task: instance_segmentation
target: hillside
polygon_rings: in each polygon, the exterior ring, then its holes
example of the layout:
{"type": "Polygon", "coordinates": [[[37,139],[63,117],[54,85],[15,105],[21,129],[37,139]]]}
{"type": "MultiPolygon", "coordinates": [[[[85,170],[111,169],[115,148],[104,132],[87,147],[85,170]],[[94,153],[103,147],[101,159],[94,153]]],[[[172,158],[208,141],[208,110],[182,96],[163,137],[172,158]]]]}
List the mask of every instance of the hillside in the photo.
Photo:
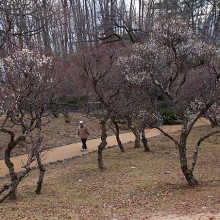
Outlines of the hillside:
{"type": "MultiPolygon", "coordinates": [[[[220,211],[220,178],[219,172],[220,164],[219,137],[213,137],[203,145],[200,153],[195,175],[199,181],[199,186],[192,188],[187,186],[179,167],[178,152],[174,145],[167,138],[159,136],[149,140],[149,144],[152,150],[150,153],[145,153],[142,148],[134,149],[132,145],[126,145],[126,153],[119,153],[118,148],[113,148],[109,149],[104,152],[105,164],[107,169],[101,172],[97,168],[96,153],[92,153],[79,157],[68,160],[63,163],[50,164],[46,166],[47,171],[41,196],[36,196],[34,192],[37,180],[37,172],[34,171],[30,176],[23,181],[18,190],[18,201],[14,203],[7,202],[1,205],[0,210],[1,220],[12,219],[81,219],[89,220],[98,219],[165,219],[219,219],[218,214],[220,211]],[[170,216],[163,218],[160,216],[170,216]]],[[[193,146],[198,135],[206,132],[211,127],[204,127],[196,128],[191,135],[189,146],[193,146]]],[[[193,148],[190,148],[188,153],[192,153],[193,148]]],[[[0,182],[6,182],[5,178],[0,182]]]]}

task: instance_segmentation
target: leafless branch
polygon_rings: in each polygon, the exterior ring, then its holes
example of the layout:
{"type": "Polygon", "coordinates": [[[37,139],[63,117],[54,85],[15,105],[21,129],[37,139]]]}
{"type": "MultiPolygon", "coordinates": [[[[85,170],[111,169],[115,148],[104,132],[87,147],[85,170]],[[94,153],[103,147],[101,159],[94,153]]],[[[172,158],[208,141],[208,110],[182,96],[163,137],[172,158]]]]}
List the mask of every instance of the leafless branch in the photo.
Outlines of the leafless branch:
{"type": "Polygon", "coordinates": [[[212,132],[211,132],[204,136],[199,139],[196,146],[193,156],[192,161],[192,166],[190,170],[192,172],[193,172],[197,161],[198,154],[200,147],[200,146],[202,143],[204,141],[210,137],[216,134],[220,133],[220,131],[214,131],[212,132]]]}

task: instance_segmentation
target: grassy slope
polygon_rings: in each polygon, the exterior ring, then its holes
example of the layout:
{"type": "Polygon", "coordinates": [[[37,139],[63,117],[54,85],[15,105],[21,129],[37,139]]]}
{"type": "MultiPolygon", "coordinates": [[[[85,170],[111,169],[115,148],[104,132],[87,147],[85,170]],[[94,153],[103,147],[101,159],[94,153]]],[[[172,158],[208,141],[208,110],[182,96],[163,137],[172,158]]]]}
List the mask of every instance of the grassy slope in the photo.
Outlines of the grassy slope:
{"type": "MultiPolygon", "coordinates": [[[[8,201],[0,206],[0,219],[81,219],[146,219],[150,216],[154,216],[158,214],[188,214],[204,212],[208,212],[215,213],[220,211],[220,177],[219,173],[220,163],[219,138],[213,138],[202,146],[195,175],[200,182],[200,186],[192,188],[188,187],[180,171],[177,151],[172,142],[163,137],[150,138],[149,144],[152,150],[150,153],[144,153],[142,148],[136,149],[128,145],[124,154],[120,153],[117,148],[108,149],[104,152],[105,162],[107,169],[101,173],[97,168],[96,153],[89,154],[82,157],[69,160],[64,163],[60,163],[48,165],[42,195],[36,196],[34,192],[37,180],[37,172],[35,171],[27,178],[23,181],[19,188],[19,198],[17,202],[13,203],[8,201]]],[[[190,146],[197,135],[207,131],[210,128],[197,128],[191,136],[190,146]]],[[[6,182],[4,178],[1,182],[6,182]]],[[[188,151],[192,152],[193,148],[188,151]]]]}
{"type": "MultiPolygon", "coordinates": [[[[65,123],[65,118],[61,115],[57,118],[50,119],[50,117],[46,119],[44,117],[43,122],[45,123],[50,120],[50,122],[44,126],[42,130],[42,134],[44,137],[44,143],[45,147],[50,149],[55,147],[78,142],[81,140],[77,136],[77,129],[79,121],[83,120],[88,127],[90,131],[91,135],[90,134],[89,139],[93,139],[100,138],[101,134],[101,131],[98,119],[91,117],[87,117],[81,114],[70,114],[70,123],[65,123]]],[[[12,154],[13,156],[28,153],[28,143],[31,141],[27,137],[26,143],[22,143],[14,149],[13,148],[12,154]]],[[[4,158],[4,146],[6,146],[10,137],[9,135],[0,132],[0,159],[4,158]]],[[[122,132],[127,132],[126,127],[121,125],[122,132]]],[[[113,135],[113,131],[110,129],[107,131],[108,135],[113,135]]],[[[5,117],[0,117],[0,125],[3,121],[5,117]]],[[[14,130],[18,129],[15,125],[14,130]]]]}
{"type": "MultiPolygon", "coordinates": [[[[72,114],[71,113],[70,118],[71,123],[65,123],[65,118],[61,115],[57,118],[52,118],[54,119],[49,118],[45,119],[45,117],[43,121],[45,123],[50,120],[52,121],[43,127],[42,133],[44,136],[44,143],[46,148],[54,148],[54,147],[72,143],[79,142],[80,140],[77,136],[77,130],[78,124],[80,120],[83,120],[89,128],[91,133],[89,139],[92,139],[100,137],[100,129],[99,122],[97,119],[93,118],[89,118],[84,116],[80,114],[72,114]]],[[[4,158],[4,152],[2,148],[1,150],[2,147],[7,145],[9,139],[9,135],[2,133],[0,133],[0,158],[4,158]]],[[[28,146],[24,143],[12,150],[12,155],[16,155],[23,154],[28,152],[28,146]]],[[[0,117],[0,123],[3,121],[4,117],[0,117]]],[[[15,130],[18,129],[16,126],[12,128],[15,130]]],[[[26,142],[28,143],[29,139],[27,138],[26,142]]]]}

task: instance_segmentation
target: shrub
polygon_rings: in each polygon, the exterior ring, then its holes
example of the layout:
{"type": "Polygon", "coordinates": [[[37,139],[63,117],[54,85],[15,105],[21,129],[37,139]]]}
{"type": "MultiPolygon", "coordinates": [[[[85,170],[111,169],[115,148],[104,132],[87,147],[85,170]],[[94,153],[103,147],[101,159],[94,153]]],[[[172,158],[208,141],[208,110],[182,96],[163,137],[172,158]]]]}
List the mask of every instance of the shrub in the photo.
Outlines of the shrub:
{"type": "Polygon", "coordinates": [[[172,109],[166,108],[163,109],[162,108],[160,112],[163,118],[164,124],[173,124],[175,123],[177,119],[174,112],[173,113],[172,109]]]}

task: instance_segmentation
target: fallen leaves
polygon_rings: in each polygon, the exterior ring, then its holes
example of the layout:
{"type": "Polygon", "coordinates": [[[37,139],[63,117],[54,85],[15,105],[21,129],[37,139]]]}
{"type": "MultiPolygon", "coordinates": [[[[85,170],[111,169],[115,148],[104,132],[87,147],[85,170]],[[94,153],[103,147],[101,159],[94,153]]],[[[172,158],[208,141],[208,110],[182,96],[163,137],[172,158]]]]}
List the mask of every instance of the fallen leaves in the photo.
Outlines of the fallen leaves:
{"type": "Polygon", "coordinates": [[[22,219],[35,220],[51,219],[98,220],[107,220],[150,219],[155,215],[168,216],[172,213],[174,217],[185,216],[194,216],[195,213],[211,213],[205,215],[205,220],[220,219],[215,217],[220,210],[220,189],[219,168],[216,164],[216,160],[220,157],[218,146],[206,147],[200,156],[196,173],[197,178],[203,180],[199,186],[195,188],[188,187],[179,169],[178,156],[176,150],[171,147],[169,155],[167,152],[168,148],[163,148],[166,139],[159,137],[148,140],[155,154],[144,154],[142,149],[134,149],[133,144],[127,145],[125,154],[119,154],[117,148],[112,148],[104,153],[105,161],[107,168],[104,172],[100,172],[97,168],[96,153],[88,155],[82,158],[76,158],[65,161],[65,164],[61,163],[47,165],[47,170],[43,187],[43,193],[39,196],[35,196],[33,189],[37,181],[37,171],[33,172],[32,176],[27,178],[21,185],[19,189],[19,200],[16,204],[8,202],[0,206],[0,220],[22,219]],[[170,155],[175,158],[170,160],[170,155]],[[209,162],[205,167],[205,161],[209,162]]]}

